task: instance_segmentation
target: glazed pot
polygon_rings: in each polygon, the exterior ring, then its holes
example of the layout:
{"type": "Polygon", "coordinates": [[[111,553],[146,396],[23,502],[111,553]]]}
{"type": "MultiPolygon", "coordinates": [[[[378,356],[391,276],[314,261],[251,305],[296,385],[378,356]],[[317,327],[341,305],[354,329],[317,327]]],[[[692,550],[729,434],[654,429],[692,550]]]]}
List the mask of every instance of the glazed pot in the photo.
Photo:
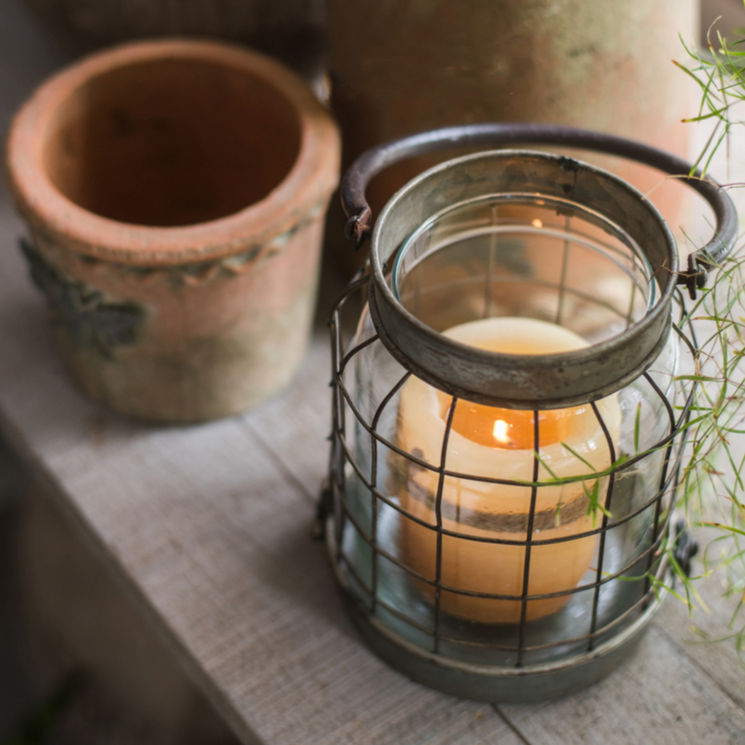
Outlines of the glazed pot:
{"type": "Polygon", "coordinates": [[[28,224],[32,240],[24,246],[34,279],[49,301],[56,343],[74,377],[86,392],[114,409],[149,421],[180,422],[206,420],[237,413],[266,399],[290,380],[302,359],[312,323],[325,209],[338,178],[340,140],[332,119],[303,82],[280,64],[241,48],[213,42],[174,41],[133,43],[86,59],[48,80],[20,110],[12,125],[7,146],[7,170],[16,205],[28,224]]]}

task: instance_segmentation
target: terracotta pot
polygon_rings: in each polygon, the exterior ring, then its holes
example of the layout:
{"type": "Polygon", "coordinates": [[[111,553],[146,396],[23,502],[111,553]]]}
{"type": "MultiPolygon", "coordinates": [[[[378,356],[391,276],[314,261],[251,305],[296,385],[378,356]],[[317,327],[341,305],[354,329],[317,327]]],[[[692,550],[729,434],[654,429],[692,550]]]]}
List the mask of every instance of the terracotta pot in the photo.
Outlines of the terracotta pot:
{"type": "MultiPolygon", "coordinates": [[[[670,60],[687,58],[679,36],[687,42],[697,39],[698,0],[455,0],[412,2],[405,0],[330,0],[331,67],[334,75],[332,106],[344,134],[344,168],[365,150],[386,140],[438,127],[488,121],[536,121],[598,130],[640,140],[688,158],[688,128],[680,120],[696,113],[698,90],[670,60]]],[[[664,182],[653,169],[581,153],[582,158],[614,170],[653,198],[673,226],[677,226],[684,188],[664,182]]],[[[376,213],[397,188],[435,161],[428,157],[397,165],[374,180],[368,193],[376,213]]]]}
{"type": "Polygon", "coordinates": [[[261,31],[273,30],[290,24],[317,22],[319,14],[318,3],[313,0],[72,0],[71,0],[25,0],[40,18],[63,38],[81,44],[104,44],[136,38],[169,35],[205,35],[235,40],[247,38],[261,31]]]}
{"type": "Polygon", "coordinates": [[[7,147],[7,165],[12,192],[34,240],[25,247],[34,278],[49,300],[57,344],[75,378],[88,393],[117,410],[148,420],[184,422],[223,417],[259,403],[289,381],[302,359],[313,316],[324,213],[338,177],[339,137],[332,119],[298,77],[277,63],[244,49],[210,42],[163,41],[131,44],[89,58],[51,78],[24,106],[13,121],[7,147]]]}

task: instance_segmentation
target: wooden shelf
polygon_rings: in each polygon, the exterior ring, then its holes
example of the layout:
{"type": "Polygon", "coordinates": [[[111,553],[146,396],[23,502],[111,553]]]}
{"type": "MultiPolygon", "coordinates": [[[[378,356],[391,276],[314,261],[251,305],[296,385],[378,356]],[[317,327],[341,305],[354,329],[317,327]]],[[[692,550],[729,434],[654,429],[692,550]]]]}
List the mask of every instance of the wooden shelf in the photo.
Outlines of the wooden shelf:
{"type": "MultiPolygon", "coordinates": [[[[192,427],[146,427],[107,412],[77,393],[52,349],[42,298],[32,287],[15,243],[24,229],[3,192],[0,221],[0,428],[37,475],[42,476],[151,626],[244,742],[271,745],[411,744],[452,745],[484,743],[550,745],[567,743],[741,745],[745,744],[745,677],[729,647],[687,646],[689,620],[683,608],[668,601],[634,659],[589,691],[544,705],[494,706],[457,700],[412,683],[384,665],[364,647],[345,616],[321,545],[310,539],[314,503],[327,463],[327,434],[330,427],[326,335],[319,334],[295,386],[251,414],[192,427]]],[[[57,60],[39,57],[43,44],[25,18],[28,44],[0,45],[0,80],[13,80],[10,90],[1,90],[3,120],[57,60]]],[[[714,587],[712,624],[724,613],[714,587]]]]}

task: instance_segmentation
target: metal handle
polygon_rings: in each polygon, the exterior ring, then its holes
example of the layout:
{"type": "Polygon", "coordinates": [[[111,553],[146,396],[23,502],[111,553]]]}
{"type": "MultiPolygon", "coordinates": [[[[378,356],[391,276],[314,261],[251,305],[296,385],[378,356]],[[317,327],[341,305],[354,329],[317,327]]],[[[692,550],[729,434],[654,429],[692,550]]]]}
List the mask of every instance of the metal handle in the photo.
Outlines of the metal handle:
{"type": "Polygon", "coordinates": [[[687,271],[679,272],[678,283],[686,285],[693,300],[696,296],[696,289],[702,289],[706,283],[708,270],[718,265],[728,253],[738,230],[737,212],[729,195],[716,182],[704,180],[699,170],[689,177],[692,166],[684,160],[663,151],[641,143],[612,135],[574,128],[540,124],[487,123],[438,129],[387,142],[362,154],[352,165],[344,177],[341,189],[343,207],[348,218],[345,232],[357,250],[371,233],[371,210],[365,196],[367,185],[374,176],[398,161],[447,148],[473,146],[501,147],[534,144],[579,148],[617,156],[642,163],[677,177],[700,194],[713,209],[716,220],[715,233],[706,246],[689,255],[687,271]]]}

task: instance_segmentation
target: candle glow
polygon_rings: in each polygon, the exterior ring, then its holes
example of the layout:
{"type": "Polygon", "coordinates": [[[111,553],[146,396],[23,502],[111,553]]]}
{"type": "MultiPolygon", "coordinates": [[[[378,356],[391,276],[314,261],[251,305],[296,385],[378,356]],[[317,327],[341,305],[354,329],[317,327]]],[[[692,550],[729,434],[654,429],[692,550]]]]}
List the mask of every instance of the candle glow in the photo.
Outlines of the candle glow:
{"type": "MultiPolygon", "coordinates": [[[[443,481],[441,512],[443,529],[464,536],[442,535],[440,609],[454,616],[484,623],[514,623],[520,620],[522,602],[508,598],[522,595],[526,548],[522,545],[495,544],[469,540],[468,536],[515,541],[526,541],[532,487],[510,483],[492,483],[448,476],[443,481]],[[449,592],[448,588],[509,597],[483,598],[449,592]]],[[[447,471],[514,482],[533,482],[535,412],[492,407],[458,399],[453,414],[445,465],[447,471]]],[[[539,411],[539,481],[595,473],[611,465],[607,440],[591,406],[539,411]]],[[[524,318],[490,318],[456,326],[443,333],[459,342],[506,354],[551,354],[585,347],[588,343],[573,332],[550,323],[524,318]]],[[[398,442],[402,448],[437,468],[440,462],[443,438],[453,398],[412,376],[402,390],[398,421],[398,442]]],[[[582,533],[597,527],[589,511],[586,490],[595,484],[594,480],[564,484],[548,484],[537,487],[533,529],[533,540],[560,538],[582,533]]],[[[573,589],[588,569],[596,549],[595,535],[558,543],[532,546],[528,591],[530,595],[555,593],[573,589]]],[[[435,504],[440,474],[411,463],[396,490],[404,511],[434,527],[437,523],[435,504]]],[[[404,517],[401,522],[400,543],[405,565],[432,582],[436,579],[437,532],[404,517]]],[[[596,403],[613,440],[619,438],[620,411],[615,394],[596,403]]],[[[535,619],[557,611],[570,597],[566,595],[527,601],[527,619],[535,619]]],[[[413,580],[426,597],[434,599],[434,584],[413,580]]]]}
{"type": "Polygon", "coordinates": [[[504,420],[501,419],[494,422],[493,433],[493,437],[500,445],[507,445],[512,442],[508,434],[509,428],[509,424],[504,420]]]}

